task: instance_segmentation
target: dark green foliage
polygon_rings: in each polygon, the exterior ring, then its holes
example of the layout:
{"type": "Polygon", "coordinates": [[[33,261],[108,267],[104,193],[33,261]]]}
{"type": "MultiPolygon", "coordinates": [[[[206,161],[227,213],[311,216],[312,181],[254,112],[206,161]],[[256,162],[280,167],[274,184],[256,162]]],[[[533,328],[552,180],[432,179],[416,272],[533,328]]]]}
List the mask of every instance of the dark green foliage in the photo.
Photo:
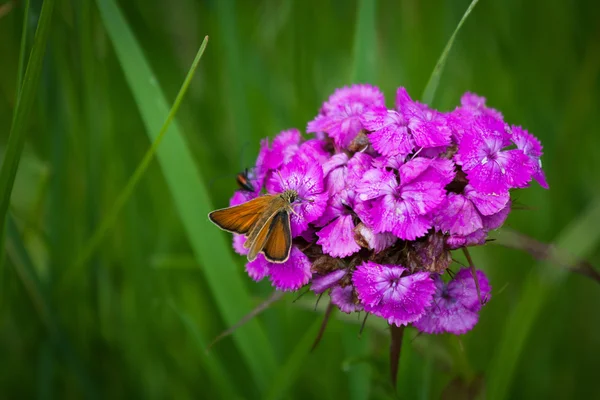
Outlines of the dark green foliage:
{"type": "MultiPolygon", "coordinates": [[[[230,236],[212,226],[205,215],[211,208],[225,206],[236,185],[235,174],[253,163],[260,139],[291,127],[304,128],[333,89],[357,80],[381,86],[390,105],[400,84],[416,99],[422,94],[437,61],[470,1],[261,1],[56,0],[39,83],[20,93],[33,99],[30,110],[18,108],[21,32],[27,32],[24,62],[37,62],[31,51],[43,4],[47,10],[51,0],[33,1],[24,27],[25,0],[0,19],[0,160],[19,160],[18,146],[10,144],[9,133],[18,131],[25,143],[11,197],[0,274],[0,392],[3,398],[186,398],[393,399],[389,376],[389,332],[383,322],[371,317],[361,338],[357,337],[363,319],[334,312],[318,349],[308,353],[326,307],[324,300],[314,312],[315,295],[289,295],[206,353],[207,343],[271,295],[269,282],[253,283],[243,270],[244,260],[229,249],[230,236]],[[184,100],[156,155],[100,241],[91,248],[89,241],[106,220],[159,132],[205,34],[211,39],[184,100]]],[[[592,1],[480,1],[456,36],[432,104],[446,111],[456,106],[463,91],[473,91],[488,98],[488,104],[502,111],[507,121],[524,126],[542,140],[549,192],[535,185],[514,197],[526,210],[512,212],[508,226],[541,241],[556,242],[600,267],[599,165],[600,83],[599,7],[592,1]]],[[[588,398],[597,393],[597,364],[600,357],[600,287],[591,280],[536,261],[530,254],[491,244],[471,252],[477,266],[485,270],[494,289],[477,328],[462,337],[418,336],[411,327],[405,330],[397,391],[402,398],[464,398],[464,394],[487,390],[487,398],[588,398]]],[[[2,198],[10,196],[2,174],[2,198]]]]}

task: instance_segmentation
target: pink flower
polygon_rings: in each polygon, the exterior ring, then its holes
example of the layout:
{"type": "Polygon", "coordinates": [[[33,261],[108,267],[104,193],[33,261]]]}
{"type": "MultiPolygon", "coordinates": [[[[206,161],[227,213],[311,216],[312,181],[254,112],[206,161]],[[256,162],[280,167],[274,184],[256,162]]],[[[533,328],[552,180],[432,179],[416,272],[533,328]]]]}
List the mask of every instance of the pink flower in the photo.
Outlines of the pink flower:
{"type": "Polygon", "coordinates": [[[370,261],[366,261],[355,270],[352,279],[359,298],[365,310],[386,319],[390,324],[405,325],[420,318],[425,311],[426,307],[430,305],[435,288],[434,284],[428,273],[420,272],[410,275],[405,274],[408,270],[402,266],[382,265],[370,261]]]}
{"type": "MultiPolygon", "coordinates": [[[[422,332],[436,334],[447,332],[457,334],[463,334],[472,329],[478,321],[478,313],[482,306],[479,300],[474,280],[470,269],[466,268],[460,270],[449,283],[445,283],[438,274],[434,277],[435,289],[432,302],[427,308],[423,316],[413,324],[422,332]]],[[[482,271],[477,271],[477,274],[481,297],[484,302],[489,301],[491,288],[485,275],[482,271]]]]}

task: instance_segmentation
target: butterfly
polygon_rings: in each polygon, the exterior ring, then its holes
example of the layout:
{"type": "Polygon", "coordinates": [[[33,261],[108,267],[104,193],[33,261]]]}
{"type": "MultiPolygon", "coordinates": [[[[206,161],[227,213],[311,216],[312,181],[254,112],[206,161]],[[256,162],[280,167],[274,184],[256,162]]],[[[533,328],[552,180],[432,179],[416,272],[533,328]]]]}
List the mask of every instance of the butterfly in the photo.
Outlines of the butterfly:
{"type": "Polygon", "coordinates": [[[290,224],[290,213],[295,213],[292,204],[299,198],[296,190],[289,189],[279,194],[269,194],[258,197],[236,206],[216,210],[208,214],[210,220],[223,230],[244,235],[248,238],[243,246],[249,250],[247,257],[249,261],[253,261],[261,252],[267,260],[274,263],[285,263],[289,258],[291,249],[292,239],[290,224]]]}

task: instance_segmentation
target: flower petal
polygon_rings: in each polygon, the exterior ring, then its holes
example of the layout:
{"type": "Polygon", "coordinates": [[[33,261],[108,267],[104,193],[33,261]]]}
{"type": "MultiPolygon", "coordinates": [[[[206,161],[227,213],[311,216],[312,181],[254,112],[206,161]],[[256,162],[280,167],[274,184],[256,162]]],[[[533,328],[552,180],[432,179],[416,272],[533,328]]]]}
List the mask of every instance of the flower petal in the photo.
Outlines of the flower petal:
{"type": "Polygon", "coordinates": [[[342,312],[346,313],[350,313],[363,310],[362,304],[356,302],[354,295],[353,285],[349,285],[345,287],[337,286],[333,287],[330,294],[331,302],[339,308],[342,312]]]}
{"type": "Polygon", "coordinates": [[[311,283],[311,290],[317,294],[323,293],[328,289],[337,284],[340,279],[346,275],[347,271],[343,269],[339,269],[324,275],[313,275],[311,283]]]}
{"type": "Polygon", "coordinates": [[[368,261],[360,265],[353,274],[353,281],[358,297],[363,304],[365,310],[388,320],[389,324],[405,325],[418,319],[423,315],[425,309],[431,302],[435,287],[428,273],[420,272],[403,277],[400,276],[407,270],[401,266],[381,265],[368,261]]]}
{"type": "Polygon", "coordinates": [[[317,236],[319,237],[317,244],[321,245],[324,253],[332,256],[341,258],[346,257],[359,251],[360,247],[356,242],[354,238],[354,224],[351,215],[343,215],[334,220],[317,232],[317,236]]]}
{"type": "Polygon", "coordinates": [[[311,263],[307,256],[295,247],[292,247],[289,259],[284,263],[268,263],[269,265],[270,278],[273,284],[278,290],[287,291],[294,291],[308,283],[311,277],[311,263]]]}
{"type": "Polygon", "coordinates": [[[248,274],[253,280],[257,281],[261,280],[269,274],[269,269],[270,263],[266,260],[262,254],[258,254],[257,258],[252,261],[247,263],[245,268],[248,274]]]}
{"type": "Polygon", "coordinates": [[[464,190],[465,196],[468,199],[472,202],[480,213],[485,216],[494,214],[503,209],[510,200],[510,196],[508,190],[501,193],[483,193],[476,190],[470,185],[467,185],[464,190]]]}
{"type": "Polygon", "coordinates": [[[483,227],[482,220],[473,203],[462,195],[453,193],[449,193],[445,201],[440,207],[436,215],[436,227],[443,232],[463,236],[470,234],[483,227]]]}

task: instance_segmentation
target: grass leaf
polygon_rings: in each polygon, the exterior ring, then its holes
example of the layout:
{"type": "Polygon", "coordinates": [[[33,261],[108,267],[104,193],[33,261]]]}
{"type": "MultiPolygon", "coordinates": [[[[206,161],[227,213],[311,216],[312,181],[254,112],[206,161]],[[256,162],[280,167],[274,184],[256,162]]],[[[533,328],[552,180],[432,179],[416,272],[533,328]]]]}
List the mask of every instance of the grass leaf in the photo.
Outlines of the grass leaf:
{"type": "MultiPolygon", "coordinates": [[[[232,258],[230,247],[225,241],[224,237],[209,222],[207,216],[212,207],[206,188],[183,136],[175,120],[166,133],[163,141],[157,152],[158,159],[186,233],[213,295],[217,307],[228,325],[232,325],[246,314],[245,310],[252,302],[236,267],[238,263],[232,258]]],[[[169,111],[166,100],[148,63],[140,47],[124,17],[114,0],[97,0],[102,20],[107,30],[143,120],[150,140],[155,140],[169,111]]],[[[232,335],[240,350],[258,387],[263,388],[270,382],[275,366],[275,357],[262,327],[254,320],[232,335]]]]}
{"type": "MultiPolygon", "coordinates": [[[[39,81],[43,65],[44,56],[49,35],[55,0],[47,0],[43,2],[31,52],[23,79],[23,83],[18,92],[16,107],[14,111],[9,138],[0,172],[0,229],[2,233],[0,237],[0,248],[4,246],[6,220],[13,186],[25,141],[25,133],[34,101],[36,98],[39,81]]],[[[21,45],[20,63],[24,63],[26,45],[21,45]]],[[[25,26],[28,21],[24,21],[25,26]]]]}
{"type": "Polygon", "coordinates": [[[376,10],[377,0],[359,0],[358,2],[356,27],[354,41],[354,58],[352,76],[352,82],[369,82],[373,83],[376,75],[376,10]]]}
{"type": "Polygon", "coordinates": [[[159,132],[124,188],[119,195],[112,208],[106,212],[100,226],[95,231],[84,247],[74,264],[72,270],[77,270],[84,264],[97,248],[110,229],[115,225],[118,215],[131,197],[135,188],[147,170],[156,153],[156,152],[173,120],[190,85],[201,58],[206,48],[208,41],[208,37],[205,37],[200,47],[168,115],[159,132]]]}
{"type": "Polygon", "coordinates": [[[479,0],[472,0],[472,1],[459,22],[444,49],[434,68],[422,95],[422,100],[425,104],[432,105],[439,82],[442,73],[448,56],[458,32],[469,15],[479,0]]]}
{"type": "MultiPolygon", "coordinates": [[[[532,270],[524,284],[520,300],[513,309],[505,325],[502,340],[496,348],[495,354],[491,363],[486,385],[488,397],[493,400],[507,398],[520,355],[526,343],[530,331],[545,301],[564,280],[569,273],[567,269],[553,266],[547,262],[540,262],[538,267],[532,270]]],[[[594,250],[600,241],[600,232],[597,228],[597,223],[600,219],[600,199],[598,199],[592,207],[562,232],[555,242],[557,248],[569,249],[573,256],[569,263],[573,263],[576,259],[585,257],[594,250]]]]}

